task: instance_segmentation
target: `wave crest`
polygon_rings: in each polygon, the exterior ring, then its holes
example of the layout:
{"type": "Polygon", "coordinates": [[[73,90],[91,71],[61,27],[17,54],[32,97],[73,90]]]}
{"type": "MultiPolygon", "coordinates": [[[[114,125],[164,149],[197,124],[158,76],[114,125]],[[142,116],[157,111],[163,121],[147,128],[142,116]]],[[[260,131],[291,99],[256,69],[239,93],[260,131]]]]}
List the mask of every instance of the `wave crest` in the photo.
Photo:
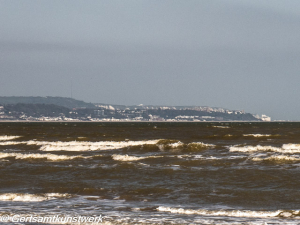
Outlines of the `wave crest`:
{"type": "Polygon", "coordinates": [[[140,157],[133,156],[123,155],[113,154],[112,157],[114,160],[119,161],[136,161],[149,158],[159,158],[164,156],[156,156],[140,157]]]}
{"type": "Polygon", "coordinates": [[[0,136],[0,141],[3,141],[15,139],[20,137],[22,136],[11,136],[3,135],[5,136],[0,136]]]}
{"type": "Polygon", "coordinates": [[[43,194],[39,195],[35,194],[19,193],[6,193],[4,194],[0,194],[0,201],[13,201],[32,202],[37,202],[55,199],[58,198],[63,198],[70,197],[70,195],[69,194],[51,193],[43,194]]]}
{"type": "Polygon", "coordinates": [[[247,136],[258,137],[269,137],[273,135],[270,134],[243,134],[243,136],[247,136]]]}
{"type": "Polygon", "coordinates": [[[17,159],[44,159],[54,161],[66,160],[70,160],[78,158],[87,158],[89,157],[77,156],[57,155],[53,154],[37,154],[39,153],[34,154],[30,154],[14,153],[0,153],[0,158],[16,157],[14,158],[17,159]]]}
{"type": "Polygon", "coordinates": [[[300,144],[283,144],[281,148],[280,147],[268,146],[263,146],[259,145],[255,146],[233,146],[229,147],[229,151],[232,152],[249,152],[264,151],[268,151],[284,153],[300,153],[300,144]]]}
{"type": "Polygon", "coordinates": [[[216,145],[210,144],[206,144],[202,142],[192,142],[188,144],[185,144],[180,141],[176,140],[161,140],[157,142],[157,145],[161,151],[171,150],[174,151],[192,152],[196,152],[208,149],[213,147],[216,145]]]}
{"type": "Polygon", "coordinates": [[[251,159],[254,161],[272,161],[277,162],[294,161],[299,161],[300,159],[299,157],[294,156],[278,155],[273,155],[275,156],[265,157],[267,158],[263,158],[255,157],[251,159]]]}
{"type": "Polygon", "coordinates": [[[289,212],[280,210],[274,211],[261,211],[241,210],[213,210],[199,209],[197,210],[191,209],[175,208],[160,206],[157,209],[158,211],[175,213],[182,214],[188,214],[186,215],[192,214],[210,216],[219,216],[240,217],[259,217],[263,218],[272,217],[294,217],[299,215],[299,211],[293,211],[289,212]]]}

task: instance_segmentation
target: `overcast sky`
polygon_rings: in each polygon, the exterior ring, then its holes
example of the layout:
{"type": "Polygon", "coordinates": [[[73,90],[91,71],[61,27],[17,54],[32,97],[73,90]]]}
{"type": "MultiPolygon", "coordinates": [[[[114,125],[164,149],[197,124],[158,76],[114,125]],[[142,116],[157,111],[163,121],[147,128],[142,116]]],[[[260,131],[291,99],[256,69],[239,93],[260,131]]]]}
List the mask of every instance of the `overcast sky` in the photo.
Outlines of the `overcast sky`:
{"type": "Polygon", "coordinates": [[[0,0],[0,96],[56,96],[71,97],[71,85],[73,98],[89,102],[131,105],[136,104],[169,105],[194,105],[219,107],[244,110],[251,113],[266,114],[277,120],[300,120],[300,0],[132,0],[0,0]]]}

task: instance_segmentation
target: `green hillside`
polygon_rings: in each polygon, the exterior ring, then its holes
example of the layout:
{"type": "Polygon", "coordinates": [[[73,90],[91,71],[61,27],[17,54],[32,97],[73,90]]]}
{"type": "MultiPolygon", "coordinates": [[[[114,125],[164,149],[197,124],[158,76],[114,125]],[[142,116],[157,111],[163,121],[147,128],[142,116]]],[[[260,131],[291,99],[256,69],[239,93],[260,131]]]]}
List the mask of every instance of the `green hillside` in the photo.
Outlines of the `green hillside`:
{"type": "Polygon", "coordinates": [[[95,106],[94,104],[83,102],[85,101],[76,100],[71,98],[61,97],[28,97],[18,96],[15,96],[11,97],[0,97],[0,105],[13,104],[23,103],[24,104],[49,104],[67,107],[68,108],[84,108],[82,107],[90,108],[94,108],[95,106]]]}

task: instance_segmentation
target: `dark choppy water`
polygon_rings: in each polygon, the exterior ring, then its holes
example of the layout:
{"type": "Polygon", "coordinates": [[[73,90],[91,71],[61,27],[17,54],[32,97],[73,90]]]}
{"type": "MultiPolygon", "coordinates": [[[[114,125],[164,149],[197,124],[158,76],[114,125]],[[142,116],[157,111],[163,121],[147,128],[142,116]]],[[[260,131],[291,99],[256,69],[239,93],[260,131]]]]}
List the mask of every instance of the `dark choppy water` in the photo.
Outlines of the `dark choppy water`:
{"type": "Polygon", "coordinates": [[[300,123],[235,123],[0,123],[0,215],[24,215],[46,216],[55,215],[81,216],[103,215],[103,224],[300,224],[300,123]]]}

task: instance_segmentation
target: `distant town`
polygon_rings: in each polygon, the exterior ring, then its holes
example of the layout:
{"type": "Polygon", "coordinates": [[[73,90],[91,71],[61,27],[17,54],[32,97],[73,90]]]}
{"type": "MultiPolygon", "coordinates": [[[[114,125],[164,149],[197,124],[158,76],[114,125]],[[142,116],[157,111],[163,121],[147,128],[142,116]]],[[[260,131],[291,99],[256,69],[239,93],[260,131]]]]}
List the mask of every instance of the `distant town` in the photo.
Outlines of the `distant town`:
{"type": "Polygon", "coordinates": [[[96,103],[88,103],[70,98],[58,97],[0,97],[0,121],[75,121],[109,122],[118,121],[122,122],[139,121],[147,121],[160,122],[158,121],[173,122],[190,121],[190,122],[213,121],[271,121],[271,118],[265,115],[256,115],[242,111],[244,110],[230,110],[222,108],[203,106],[167,106],[137,105],[130,106],[120,105],[115,105],[96,103]]]}

